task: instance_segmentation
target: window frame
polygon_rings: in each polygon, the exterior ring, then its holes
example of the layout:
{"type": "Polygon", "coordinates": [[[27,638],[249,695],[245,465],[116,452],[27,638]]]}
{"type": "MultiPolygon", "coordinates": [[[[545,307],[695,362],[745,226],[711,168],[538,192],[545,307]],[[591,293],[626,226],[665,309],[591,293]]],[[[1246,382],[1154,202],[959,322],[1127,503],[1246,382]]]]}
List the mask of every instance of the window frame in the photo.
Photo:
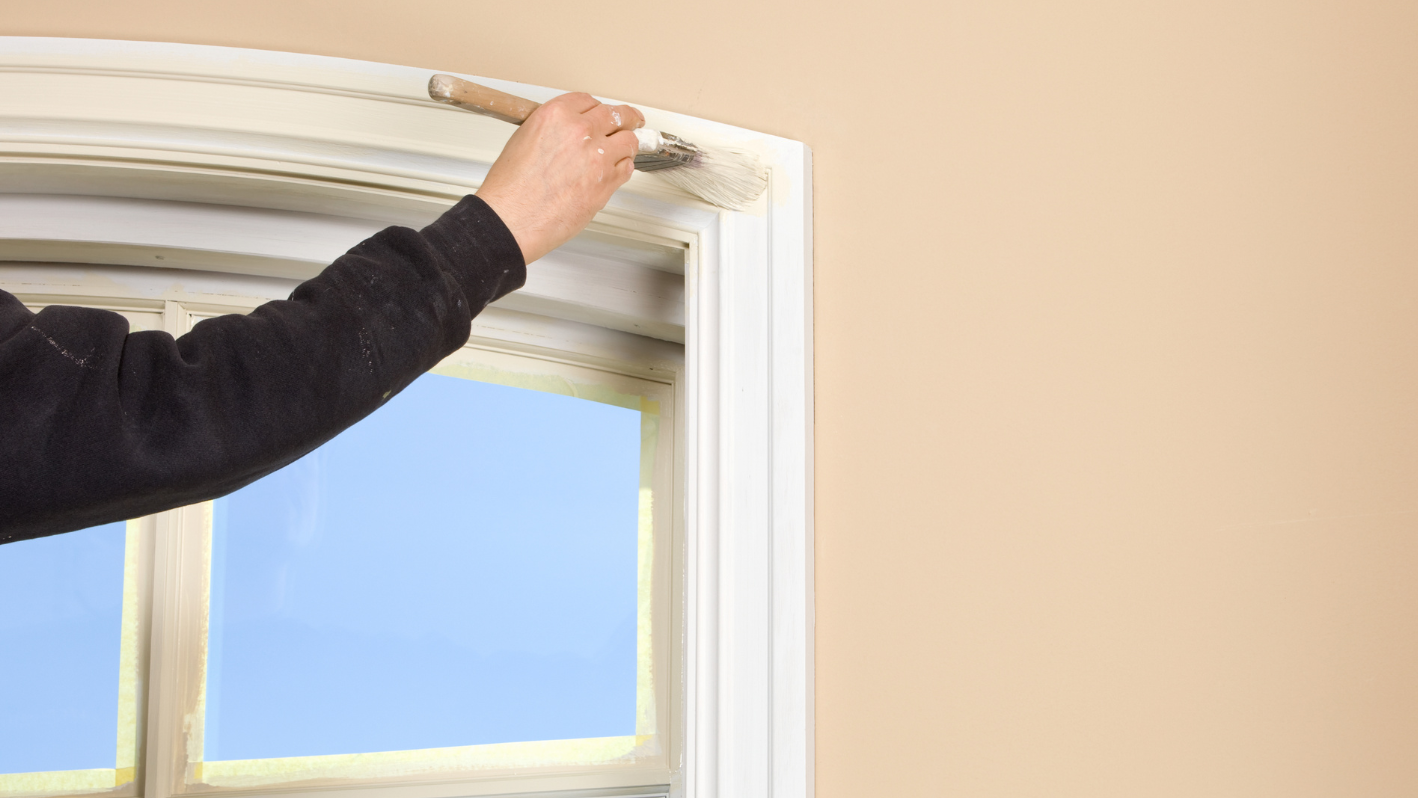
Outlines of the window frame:
{"type": "MultiPolygon", "coordinates": [[[[558,346],[572,340],[592,362],[638,345],[599,331],[632,331],[672,340],[679,330],[686,348],[681,405],[685,530],[682,746],[675,781],[659,793],[699,798],[813,795],[811,153],[804,144],[649,108],[649,124],[707,144],[741,146],[758,152],[770,175],[769,193],[754,209],[739,214],[712,209],[643,174],[622,189],[579,241],[585,252],[608,240],[623,249],[679,242],[685,250],[684,279],[630,279],[595,257],[545,260],[507,307],[544,318],[531,327],[516,313],[479,317],[488,332],[512,347],[558,346]],[[685,299],[677,308],[663,300],[676,289],[685,299]]],[[[316,56],[158,43],[0,37],[0,84],[15,101],[4,113],[11,132],[0,137],[0,176],[7,192],[179,203],[195,211],[240,206],[281,218],[313,219],[315,214],[398,223],[437,212],[477,186],[509,130],[429,101],[420,93],[430,71],[316,56]],[[93,102],[70,107],[44,90],[76,76],[145,82],[141,97],[93,94],[93,102]],[[373,132],[341,121],[356,103],[388,124],[373,132]],[[446,156],[453,141],[463,142],[455,160],[446,156]]],[[[233,212],[164,231],[159,212],[147,229],[118,214],[134,240],[93,240],[80,225],[33,234],[0,225],[0,259],[159,265],[163,252],[185,268],[238,272],[257,262],[263,274],[302,279],[323,265],[300,235],[261,242],[257,253],[241,249],[252,240],[232,233],[233,212]]],[[[435,785],[277,791],[287,795],[393,795],[438,798],[477,794],[475,781],[445,781],[435,785]]],[[[160,744],[146,746],[142,794],[150,798],[179,795],[161,764],[172,756],[160,744]]],[[[150,682],[156,685],[171,662],[172,631],[160,621],[167,608],[155,606],[150,682]]],[[[149,728],[172,716],[171,697],[154,688],[148,698],[149,728]]],[[[495,87],[545,101],[555,90],[469,76],[495,87]]],[[[162,574],[169,553],[159,546],[154,568],[162,574]]],[[[126,206],[98,203],[98,215],[126,206]]]]}
{"type": "MultiPolygon", "coordinates": [[[[159,757],[168,767],[164,774],[175,796],[226,795],[280,791],[283,795],[328,795],[333,791],[354,790],[362,794],[387,790],[403,795],[413,790],[432,788],[437,795],[444,782],[455,781],[458,795],[490,795],[529,791],[643,788],[655,784],[668,784],[678,736],[672,729],[681,688],[676,650],[670,645],[680,590],[679,565],[682,561],[683,517],[674,510],[681,503],[675,473],[679,399],[683,383],[683,368],[657,368],[653,377],[629,364],[589,363],[572,351],[536,352],[524,348],[512,349],[485,329],[434,369],[511,357],[532,370],[531,360],[548,363],[546,373],[571,370],[608,373],[603,380],[649,384],[662,399],[663,433],[658,437],[655,488],[670,497],[655,519],[652,610],[654,670],[666,677],[653,682],[655,707],[672,711],[655,713],[660,752],[633,762],[583,766],[540,766],[530,775],[515,768],[492,771],[433,770],[425,775],[348,777],[334,774],[247,786],[205,787],[202,783],[205,762],[185,747],[201,744],[201,733],[192,733],[202,717],[199,696],[204,692],[209,600],[211,502],[188,506],[157,515],[157,551],[163,553],[155,567],[154,596],[178,601],[159,602],[154,625],[164,630],[173,665],[154,677],[162,694],[177,703],[162,714],[148,740],[166,753],[159,757]],[[318,791],[291,785],[322,785],[318,791]]],[[[172,302],[181,334],[203,318],[255,309],[256,301],[217,302],[210,296],[205,303],[172,302]]],[[[441,757],[429,750],[368,754],[368,760],[407,759],[419,766],[433,765],[441,757]]]]}

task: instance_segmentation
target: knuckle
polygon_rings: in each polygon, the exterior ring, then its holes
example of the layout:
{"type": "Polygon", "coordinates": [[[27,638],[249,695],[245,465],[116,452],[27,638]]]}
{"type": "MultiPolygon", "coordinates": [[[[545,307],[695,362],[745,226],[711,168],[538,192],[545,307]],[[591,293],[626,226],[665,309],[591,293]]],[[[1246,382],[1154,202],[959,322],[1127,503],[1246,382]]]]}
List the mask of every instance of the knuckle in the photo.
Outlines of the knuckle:
{"type": "Polygon", "coordinates": [[[616,144],[624,150],[627,154],[632,155],[637,154],[639,147],[639,141],[635,134],[629,130],[623,130],[615,135],[616,144]]]}

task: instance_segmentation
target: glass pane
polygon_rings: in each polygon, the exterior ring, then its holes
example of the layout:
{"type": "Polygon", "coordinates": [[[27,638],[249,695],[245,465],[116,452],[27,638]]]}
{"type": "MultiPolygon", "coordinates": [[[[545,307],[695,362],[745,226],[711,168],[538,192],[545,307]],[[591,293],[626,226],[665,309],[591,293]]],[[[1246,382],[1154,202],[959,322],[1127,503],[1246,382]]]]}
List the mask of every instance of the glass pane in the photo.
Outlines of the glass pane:
{"type": "Polygon", "coordinates": [[[423,377],[367,419],[293,465],[214,503],[204,749],[205,762],[636,735],[642,415],[639,410],[563,395],[432,374],[423,377]]]}
{"type": "Polygon", "coordinates": [[[120,652],[123,634],[126,523],[116,523],[66,534],[0,545],[0,774],[103,769],[114,769],[119,754],[120,652]]]}

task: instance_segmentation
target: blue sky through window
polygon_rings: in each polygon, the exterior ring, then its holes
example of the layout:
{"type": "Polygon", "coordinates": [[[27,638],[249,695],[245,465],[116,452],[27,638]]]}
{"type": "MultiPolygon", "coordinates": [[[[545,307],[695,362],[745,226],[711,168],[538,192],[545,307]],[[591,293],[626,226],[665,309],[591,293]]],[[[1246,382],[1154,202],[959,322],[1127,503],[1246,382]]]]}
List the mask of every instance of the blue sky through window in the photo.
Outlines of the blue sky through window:
{"type": "Polygon", "coordinates": [[[116,760],[126,523],[121,522],[65,534],[0,546],[0,773],[16,773],[113,768],[116,760]]]}
{"type": "Polygon", "coordinates": [[[641,436],[640,411],[561,395],[427,374],[374,414],[304,459],[215,503],[204,760],[208,761],[403,750],[504,742],[634,735],[636,713],[637,550],[641,436]]]}

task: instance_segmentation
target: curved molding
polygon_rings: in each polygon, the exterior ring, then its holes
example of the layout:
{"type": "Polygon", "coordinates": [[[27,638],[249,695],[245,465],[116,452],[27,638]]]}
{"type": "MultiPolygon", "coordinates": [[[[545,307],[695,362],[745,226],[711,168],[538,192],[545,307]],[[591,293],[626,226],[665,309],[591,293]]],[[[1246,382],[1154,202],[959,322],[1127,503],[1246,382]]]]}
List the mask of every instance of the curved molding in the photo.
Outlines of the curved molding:
{"type": "MultiPolygon", "coordinates": [[[[429,70],[309,55],[164,43],[0,37],[0,79],[7,101],[0,134],[11,158],[75,156],[81,160],[112,159],[134,166],[208,167],[291,184],[293,209],[319,211],[318,191],[305,191],[308,181],[342,183],[344,192],[364,195],[381,220],[390,203],[425,219],[439,200],[454,200],[476,187],[511,132],[511,126],[430,101],[425,93],[429,70]]],[[[642,214],[679,219],[688,230],[702,228],[711,209],[651,175],[637,174],[611,203],[608,216],[642,214]]],[[[772,155],[773,145],[795,143],[681,115],[645,108],[650,123],[707,143],[730,143],[772,155]]],[[[486,84],[543,101],[559,93],[551,89],[479,77],[486,84]]]]}
{"type": "MultiPolygon", "coordinates": [[[[47,235],[24,233],[36,225],[38,211],[0,224],[0,258],[10,260],[73,260],[307,277],[354,243],[387,224],[422,226],[477,186],[513,128],[427,100],[425,70],[301,55],[165,44],[3,37],[0,42],[0,94],[7,98],[0,120],[0,184],[8,194],[44,195],[47,235]],[[161,221],[172,208],[135,200],[206,204],[203,229],[161,221]],[[92,202],[61,210],[60,196],[98,196],[136,201],[103,205],[110,215],[95,216],[92,202]],[[292,212],[286,220],[232,207],[292,212]],[[259,240],[262,225],[287,234],[259,240]],[[213,241],[195,234],[196,229],[220,231],[213,241]]],[[[548,257],[529,273],[529,286],[503,306],[679,342],[684,341],[683,290],[665,271],[682,273],[693,230],[704,227],[712,212],[649,175],[638,175],[580,240],[548,257]],[[567,292],[568,276],[592,275],[593,292],[567,292]]],[[[531,95],[548,95],[548,90],[503,84],[531,95]]]]}
{"type": "MultiPolygon", "coordinates": [[[[770,174],[770,192],[748,213],[719,212],[648,175],[636,175],[584,234],[529,269],[529,285],[484,314],[474,334],[554,349],[572,340],[605,356],[684,343],[686,520],[683,750],[673,794],[701,798],[806,798],[812,794],[812,512],[811,157],[803,144],[646,107],[648,123],[704,144],[729,144],[759,152],[770,174]]],[[[214,293],[279,291],[386,224],[422,225],[478,186],[512,128],[426,99],[427,70],[307,55],[163,43],[0,37],[0,262],[0,281],[24,278],[35,262],[87,264],[144,295],[162,296],[164,273],[214,293]]],[[[423,798],[449,798],[487,792],[471,783],[448,783],[415,789],[423,798]]],[[[497,88],[544,101],[558,91],[468,75],[497,88]]],[[[147,797],[171,796],[150,745],[147,797]]]]}
{"type": "MultiPolygon", "coordinates": [[[[129,198],[41,194],[0,194],[0,255],[4,260],[136,265],[303,279],[313,276],[353,245],[387,226],[383,223],[351,217],[215,204],[129,198]]],[[[683,276],[664,269],[625,261],[616,255],[616,245],[602,243],[591,251],[557,250],[533,266],[524,289],[504,299],[498,306],[682,343],[684,339],[683,276]]]]}

